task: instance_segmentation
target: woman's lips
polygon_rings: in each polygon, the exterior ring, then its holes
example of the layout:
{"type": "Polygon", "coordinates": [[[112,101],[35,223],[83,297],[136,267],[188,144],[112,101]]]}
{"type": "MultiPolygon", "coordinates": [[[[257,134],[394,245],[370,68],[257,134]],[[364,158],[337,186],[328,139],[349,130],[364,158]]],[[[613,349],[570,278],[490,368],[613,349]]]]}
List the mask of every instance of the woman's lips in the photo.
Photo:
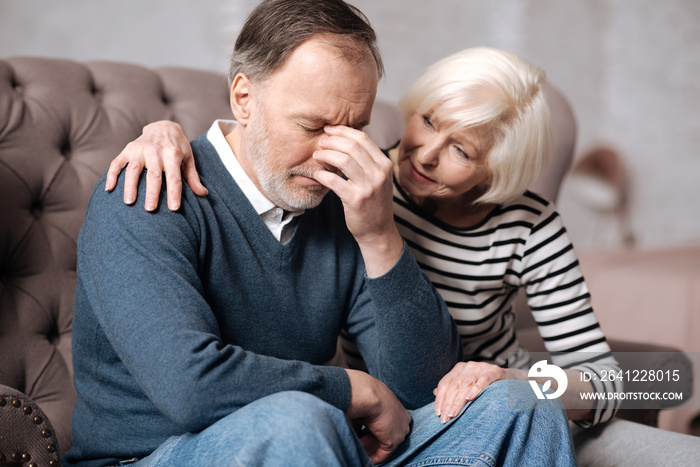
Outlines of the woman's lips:
{"type": "Polygon", "coordinates": [[[420,183],[436,183],[431,179],[427,177],[418,171],[412,163],[410,165],[410,172],[413,179],[420,183]]]}

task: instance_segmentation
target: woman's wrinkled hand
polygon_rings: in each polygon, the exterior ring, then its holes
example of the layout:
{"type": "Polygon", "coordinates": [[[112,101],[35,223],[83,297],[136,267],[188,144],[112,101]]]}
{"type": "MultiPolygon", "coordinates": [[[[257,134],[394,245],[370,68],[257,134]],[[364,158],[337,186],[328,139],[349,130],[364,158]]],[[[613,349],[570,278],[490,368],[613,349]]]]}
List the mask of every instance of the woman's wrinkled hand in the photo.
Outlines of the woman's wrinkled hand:
{"type": "Polygon", "coordinates": [[[468,361],[457,363],[453,369],[442,378],[434,392],[436,397],[435,404],[435,413],[440,416],[441,422],[445,423],[459,414],[467,402],[475,399],[487,386],[496,381],[507,378],[507,370],[489,363],[468,361]]]}
{"type": "Polygon", "coordinates": [[[136,201],[139,177],[144,168],[148,170],[145,204],[145,210],[152,211],[157,207],[162,183],[163,173],[165,173],[168,207],[174,211],[180,208],[183,177],[194,193],[204,197],[208,192],[199,179],[190,145],[180,126],[174,122],[160,121],[145,126],[141,136],[127,145],[123,151],[111,162],[107,176],[105,190],[112,191],[116,186],[119,173],[126,167],[124,190],[124,202],[131,205],[136,201]]]}

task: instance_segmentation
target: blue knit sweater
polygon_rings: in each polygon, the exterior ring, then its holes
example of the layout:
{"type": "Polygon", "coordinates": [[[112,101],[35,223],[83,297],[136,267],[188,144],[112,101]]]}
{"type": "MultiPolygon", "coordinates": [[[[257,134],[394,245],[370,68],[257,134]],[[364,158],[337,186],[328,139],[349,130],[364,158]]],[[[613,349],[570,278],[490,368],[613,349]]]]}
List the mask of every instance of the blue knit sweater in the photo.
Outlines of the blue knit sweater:
{"type": "Polygon", "coordinates": [[[74,412],[71,450],[65,457],[68,465],[106,465],[119,460],[148,455],[170,436],[199,431],[254,400],[276,392],[294,390],[309,392],[345,411],[351,399],[349,379],[344,369],[322,365],[334,355],[338,333],[344,328],[355,338],[372,374],[385,382],[408,408],[430,403],[436,382],[461,358],[461,347],[454,324],[444,304],[406,248],[395,267],[381,278],[367,279],[358,246],[345,226],[341,202],[331,192],[318,208],[305,212],[290,243],[279,244],[227,171],[211,144],[202,136],[192,144],[198,169],[210,195],[201,199],[185,188],[181,210],[173,214],[162,203],[155,214],[122,203],[123,192],[104,192],[104,176],[92,196],[78,245],[78,273],[73,326],[73,359],[78,397],[74,412]]]}

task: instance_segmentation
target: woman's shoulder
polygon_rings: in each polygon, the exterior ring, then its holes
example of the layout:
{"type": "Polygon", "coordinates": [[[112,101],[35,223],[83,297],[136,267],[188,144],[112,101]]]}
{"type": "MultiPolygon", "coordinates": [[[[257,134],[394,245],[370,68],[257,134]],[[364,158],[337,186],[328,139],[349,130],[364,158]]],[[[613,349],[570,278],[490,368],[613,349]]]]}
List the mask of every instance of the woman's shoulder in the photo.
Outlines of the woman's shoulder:
{"type": "Polygon", "coordinates": [[[554,203],[546,198],[532,191],[528,190],[518,197],[505,204],[501,205],[501,211],[516,211],[524,214],[529,213],[533,215],[539,216],[543,214],[551,215],[557,211],[554,203]]]}
{"type": "Polygon", "coordinates": [[[530,231],[537,230],[538,227],[552,222],[557,223],[561,222],[560,217],[553,202],[534,192],[530,191],[526,192],[506,203],[500,205],[491,217],[491,227],[496,224],[503,228],[504,226],[521,227],[529,227],[530,231]]]}

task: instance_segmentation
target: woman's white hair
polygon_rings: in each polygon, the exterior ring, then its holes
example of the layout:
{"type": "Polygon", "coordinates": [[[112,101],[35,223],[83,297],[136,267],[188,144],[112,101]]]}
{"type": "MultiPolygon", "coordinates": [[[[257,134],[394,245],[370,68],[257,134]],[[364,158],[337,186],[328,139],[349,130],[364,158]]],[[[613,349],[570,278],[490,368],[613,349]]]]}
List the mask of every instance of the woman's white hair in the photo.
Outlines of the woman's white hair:
{"type": "Polygon", "coordinates": [[[439,125],[448,125],[453,129],[470,129],[476,131],[480,138],[480,149],[486,153],[487,163],[492,180],[488,188],[477,201],[481,203],[504,203],[522,194],[548,162],[551,149],[551,120],[546,77],[543,70],[508,52],[491,48],[480,47],[467,49],[442,59],[433,65],[412,85],[398,104],[406,123],[413,114],[432,115],[439,125]]]}

